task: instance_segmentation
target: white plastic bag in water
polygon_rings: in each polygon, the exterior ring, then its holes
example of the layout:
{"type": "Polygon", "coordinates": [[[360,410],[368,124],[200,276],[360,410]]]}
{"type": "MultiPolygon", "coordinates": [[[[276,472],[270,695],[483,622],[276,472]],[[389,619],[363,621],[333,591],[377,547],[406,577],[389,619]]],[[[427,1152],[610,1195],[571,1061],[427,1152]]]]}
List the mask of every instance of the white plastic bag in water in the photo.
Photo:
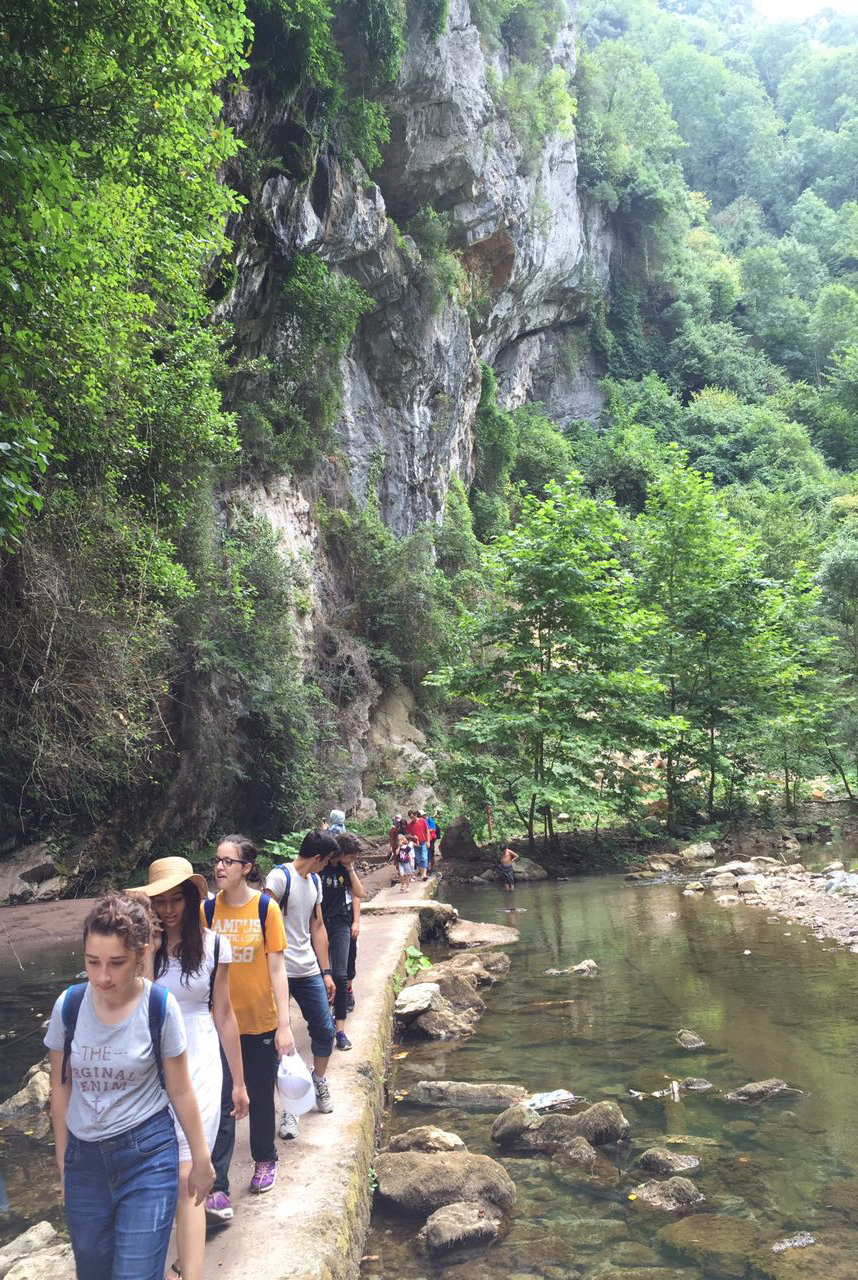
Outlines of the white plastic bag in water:
{"type": "Polygon", "coordinates": [[[310,1071],[298,1053],[294,1052],[281,1058],[277,1076],[277,1087],[283,1109],[294,1115],[300,1115],[310,1110],[315,1102],[315,1092],[310,1071]]]}

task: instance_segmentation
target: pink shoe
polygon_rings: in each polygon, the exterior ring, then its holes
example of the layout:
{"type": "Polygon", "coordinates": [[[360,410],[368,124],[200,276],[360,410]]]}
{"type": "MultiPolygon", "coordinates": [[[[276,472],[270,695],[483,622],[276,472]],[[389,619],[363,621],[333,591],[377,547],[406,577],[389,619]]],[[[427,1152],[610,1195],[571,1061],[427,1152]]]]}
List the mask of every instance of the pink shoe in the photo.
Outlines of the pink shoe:
{"type": "Polygon", "coordinates": [[[277,1163],[273,1161],[256,1162],[254,1174],[251,1180],[250,1188],[252,1192],[260,1194],[271,1190],[275,1184],[277,1173],[277,1163]]]}

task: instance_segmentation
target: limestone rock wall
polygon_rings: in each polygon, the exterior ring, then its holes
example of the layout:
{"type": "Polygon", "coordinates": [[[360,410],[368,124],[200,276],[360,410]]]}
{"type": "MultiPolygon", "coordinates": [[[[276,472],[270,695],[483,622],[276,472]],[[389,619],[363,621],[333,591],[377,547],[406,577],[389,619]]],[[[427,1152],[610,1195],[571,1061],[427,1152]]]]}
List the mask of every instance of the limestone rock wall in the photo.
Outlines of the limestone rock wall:
{"type": "MultiPolygon", "coordinates": [[[[538,398],[560,422],[597,417],[601,409],[598,366],[586,352],[586,317],[594,295],[606,290],[613,241],[606,215],[579,192],[575,138],[550,137],[538,162],[525,164],[520,145],[490,91],[491,66],[465,0],[452,0],[446,29],[437,40],[424,33],[414,4],[400,77],[386,98],[393,133],[383,166],[372,178],[357,164],[344,165],[330,150],[318,157],[313,174],[271,171],[236,224],[238,280],[219,308],[236,326],[243,355],[276,358],[288,336],[279,329],[275,299],[283,268],[297,252],[316,252],[329,266],[354,278],[375,300],[342,362],[342,403],[335,454],[322,460],[312,474],[249,487],[241,495],[270,518],[281,537],[284,554],[301,559],[311,608],[295,621],[301,659],[310,668],[317,659],[320,632],[334,627],[343,589],[335,565],[328,564],[314,513],[320,495],[336,505],[351,495],[363,503],[373,464],[382,457],[379,497],[381,517],[399,535],[441,518],[451,475],[471,480],[474,420],[480,392],[479,361],[495,365],[502,397],[511,405],[538,398]],[[415,246],[398,230],[427,203],[451,216],[452,244],[462,252],[466,267],[488,281],[488,297],[473,319],[458,300],[448,299],[437,312],[419,287],[415,246]]],[[[365,813],[361,779],[390,758],[390,706],[370,679],[353,706],[343,711],[343,742],[350,759],[342,802],[365,813]]],[[[230,108],[233,123],[246,140],[277,145],[295,129],[289,107],[274,108],[251,89],[242,91],[230,108]]],[[[570,0],[569,16],[555,44],[554,61],[574,69],[574,7],[570,0]]],[[[392,753],[413,771],[420,743],[399,730],[392,753]]],[[[393,717],[401,730],[401,705],[393,717]]],[[[503,54],[493,64],[502,72],[503,54]]]]}

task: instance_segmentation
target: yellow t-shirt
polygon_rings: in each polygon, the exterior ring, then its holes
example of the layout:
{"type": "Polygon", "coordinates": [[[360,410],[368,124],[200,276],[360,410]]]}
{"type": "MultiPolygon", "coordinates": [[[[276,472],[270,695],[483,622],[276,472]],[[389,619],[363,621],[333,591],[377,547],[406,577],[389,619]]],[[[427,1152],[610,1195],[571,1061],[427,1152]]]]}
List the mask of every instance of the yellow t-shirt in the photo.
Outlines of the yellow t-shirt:
{"type": "MultiPolygon", "coordinates": [[[[287,945],[281,910],[273,899],[269,902],[263,939],[259,918],[259,892],[254,891],[252,898],[241,908],[224,904],[222,892],[216,896],[212,928],[228,937],[232,945],[232,962],[229,966],[230,995],[240,1034],[266,1034],[277,1028],[278,1017],[268,966],[267,953],[286,951],[287,945]]],[[[201,912],[205,926],[205,918],[201,903],[201,912]]]]}

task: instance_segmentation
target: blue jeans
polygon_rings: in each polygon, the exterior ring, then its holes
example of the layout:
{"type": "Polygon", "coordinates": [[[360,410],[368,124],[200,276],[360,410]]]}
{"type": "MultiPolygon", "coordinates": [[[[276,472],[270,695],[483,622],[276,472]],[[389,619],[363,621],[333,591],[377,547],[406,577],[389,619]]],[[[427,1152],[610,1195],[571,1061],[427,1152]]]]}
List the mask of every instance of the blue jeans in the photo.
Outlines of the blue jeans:
{"type": "Polygon", "coordinates": [[[326,989],[320,972],[304,977],[288,977],[289,992],[295,1000],[306,1023],[310,1034],[311,1048],[314,1057],[323,1058],[330,1057],[333,1049],[334,1035],[334,1024],[326,989]]]}
{"type": "Polygon", "coordinates": [[[123,1134],[93,1142],[81,1141],[69,1132],[64,1165],[65,1210],[74,1254],[78,1280],[163,1280],[170,1235],[178,1197],[178,1149],[173,1122],[167,1108],[123,1134]]]}

